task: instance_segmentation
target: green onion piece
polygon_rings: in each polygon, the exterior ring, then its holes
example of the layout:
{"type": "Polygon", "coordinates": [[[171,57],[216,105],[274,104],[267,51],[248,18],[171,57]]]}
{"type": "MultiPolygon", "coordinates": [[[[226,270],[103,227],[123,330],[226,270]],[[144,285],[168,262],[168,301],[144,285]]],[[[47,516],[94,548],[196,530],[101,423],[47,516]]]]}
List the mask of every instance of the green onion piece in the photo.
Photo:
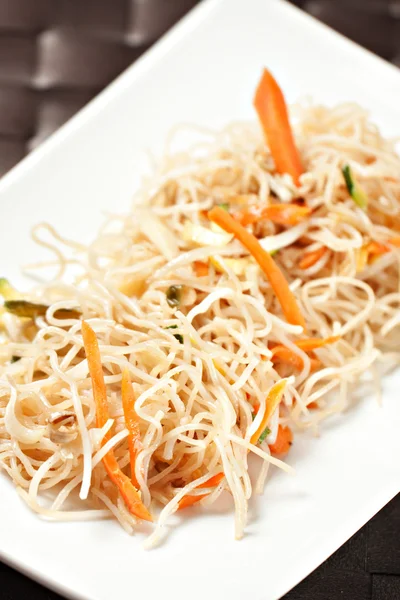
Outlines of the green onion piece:
{"type": "Polygon", "coordinates": [[[223,203],[216,205],[219,206],[219,207],[227,212],[229,212],[229,209],[230,207],[228,203],[223,203]]]}
{"type": "MultiPolygon", "coordinates": [[[[184,342],[183,336],[180,334],[174,334],[174,336],[179,342],[183,344],[184,342]]],[[[179,327],[176,325],[172,325],[165,328],[166,329],[176,329],[179,327]]]]}
{"type": "Polygon", "coordinates": [[[9,300],[4,303],[4,307],[6,311],[18,317],[35,318],[39,316],[45,316],[48,306],[42,304],[38,304],[30,302],[23,300],[9,300]]]}
{"type": "Polygon", "coordinates": [[[351,170],[350,166],[347,164],[342,168],[342,172],[347,189],[350,195],[358,206],[362,209],[366,210],[368,203],[368,199],[364,191],[355,179],[351,170]]]}
{"type": "MultiPolygon", "coordinates": [[[[260,436],[258,440],[258,443],[262,443],[271,432],[271,431],[267,426],[266,428],[260,436]]],[[[252,415],[253,422],[256,416],[256,413],[253,412],[252,415]]]]}
{"type": "Polygon", "coordinates": [[[271,432],[271,431],[267,426],[266,428],[260,436],[258,442],[261,443],[262,443],[271,432]]]}
{"type": "Polygon", "coordinates": [[[167,289],[166,294],[166,296],[167,302],[170,307],[177,307],[180,305],[183,286],[181,285],[172,285],[167,289]]]}
{"type": "MultiPolygon", "coordinates": [[[[43,304],[39,304],[23,300],[8,300],[4,302],[4,307],[6,311],[16,316],[23,318],[29,318],[33,319],[39,316],[44,316],[49,307],[43,304]]],[[[82,315],[77,309],[68,309],[62,308],[54,312],[54,317],[61,319],[73,318],[77,319],[82,315]]]]}
{"type": "Polygon", "coordinates": [[[279,249],[274,249],[276,250],[273,250],[269,252],[270,256],[272,256],[272,257],[276,255],[279,251],[279,249]]]}

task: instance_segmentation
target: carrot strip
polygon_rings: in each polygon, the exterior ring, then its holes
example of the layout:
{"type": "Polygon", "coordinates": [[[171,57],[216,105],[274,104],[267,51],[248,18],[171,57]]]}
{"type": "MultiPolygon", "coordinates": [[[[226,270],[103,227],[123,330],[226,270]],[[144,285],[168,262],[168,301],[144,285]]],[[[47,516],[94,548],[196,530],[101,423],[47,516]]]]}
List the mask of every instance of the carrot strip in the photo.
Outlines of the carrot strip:
{"type": "Polygon", "coordinates": [[[299,268],[303,270],[307,269],[315,264],[324,256],[328,249],[326,247],[322,247],[316,250],[305,254],[299,263],[299,268]]]}
{"type": "MultiPolygon", "coordinates": [[[[301,357],[296,354],[290,349],[283,345],[277,345],[271,349],[272,355],[271,359],[274,363],[277,360],[291,364],[300,371],[303,367],[303,361],[301,357]]],[[[305,352],[310,352],[326,345],[334,343],[340,339],[339,336],[333,336],[326,338],[309,338],[295,342],[297,347],[305,352]]],[[[316,364],[312,364],[312,369],[318,368],[320,361],[316,364]]],[[[314,361],[312,357],[310,361],[314,361]]]]}
{"type": "Polygon", "coordinates": [[[266,208],[262,215],[265,218],[269,219],[278,224],[293,226],[307,218],[312,212],[311,208],[304,206],[300,206],[296,204],[273,204],[266,208]]]}
{"type": "Polygon", "coordinates": [[[215,206],[208,214],[209,219],[213,221],[226,231],[233,234],[247,249],[258,263],[268,279],[281,305],[284,314],[289,323],[302,326],[305,330],[305,321],[293,293],[290,289],[288,284],[283,274],[269,253],[264,250],[257,239],[230,215],[225,211],[219,207],[215,206]]]}
{"type": "Polygon", "coordinates": [[[377,255],[375,256],[379,255],[384,254],[390,251],[390,248],[385,244],[380,243],[375,241],[372,241],[367,244],[367,250],[368,254],[377,255]]]}
{"type": "Polygon", "coordinates": [[[314,401],[312,402],[307,405],[307,409],[314,410],[318,409],[319,407],[318,403],[314,401]]]}
{"type": "Polygon", "coordinates": [[[311,356],[310,363],[310,371],[313,372],[321,368],[322,364],[320,360],[316,358],[312,357],[311,356]]]}
{"type": "MultiPolygon", "coordinates": [[[[209,494],[203,494],[201,495],[197,495],[195,496],[191,495],[187,495],[183,497],[180,501],[178,505],[178,510],[191,506],[207,496],[209,494]]],[[[224,472],[217,474],[212,477],[202,484],[198,485],[196,489],[205,488],[216,487],[220,483],[224,476],[224,472]]]]}
{"type": "Polygon", "coordinates": [[[260,437],[266,428],[268,424],[270,419],[281,401],[286,385],[286,380],[282,379],[273,385],[270,390],[267,397],[266,402],[266,406],[264,414],[260,424],[256,431],[253,434],[250,439],[251,444],[257,444],[260,437]]]}
{"type": "MultiPolygon", "coordinates": [[[[289,364],[293,366],[293,368],[300,371],[304,365],[303,360],[296,354],[288,348],[284,348],[277,353],[277,361],[275,361],[272,359],[274,363],[279,361],[279,362],[289,364]]],[[[314,371],[320,368],[322,364],[320,360],[316,358],[311,356],[310,359],[310,370],[314,371]]]]}
{"type": "Polygon", "coordinates": [[[121,391],[122,397],[122,401],[125,423],[129,433],[128,437],[128,441],[130,456],[131,480],[136,489],[139,489],[139,485],[135,473],[136,457],[140,448],[141,448],[139,422],[134,406],[135,400],[131,383],[128,369],[124,369],[122,376],[121,391]]]}
{"type": "Polygon", "coordinates": [[[194,269],[197,277],[203,277],[207,276],[209,272],[209,268],[207,264],[203,262],[197,261],[193,263],[194,269]]]}
{"type": "Polygon", "coordinates": [[[247,226],[263,220],[269,220],[277,224],[288,226],[294,226],[309,216],[312,212],[311,208],[304,206],[300,206],[296,204],[272,204],[272,205],[260,207],[261,206],[256,206],[245,208],[234,213],[232,216],[244,226],[247,226]]]}
{"type": "Polygon", "coordinates": [[[276,352],[273,352],[272,361],[274,363],[279,361],[285,363],[292,365],[295,369],[300,370],[303,368],[303,361],[301,357],[296,354],[290,349],[283,346],[276,347],[276,352]]]}
{"type": "Polygon", "coordinates": [[[340,336],[330,336],[326,338],[308,338],[295,342],[295,345],[304,351],[307,352],[320,348],[326,345],[336,343],[340,338],[340,336]]]}
{"type": "Polygon", "coordinates": [[[387,253],[391,251],[391,246],[398,248],[400,248],[400,237],[396,237],[389,239],[387,243],[382,243],[372,240],[360,249],[360,259],[361,263],[358,268],[359,271],[363,269],[366,263],[371,264],[382,255],[387,253]]]}
{"type": "Polygon", "coordinates": [[[277,438],[274,444],[271,444],[269,447],[272,454],[285,454],[289,451],[293,438],[292,430],[288,427],[284,427],[279,424],[277,438]]]}
{"type": "MultiPolygon", "coordinates": [[[[82,336],[92,382],[93,395],[96,407],[96,424],[99,428],[103,427],[109,418],[107,395],[98,343],[95,332],[84,320],[82,323],[82,336]]],[[[153,520],[151,515],[142,502],[139,493],[128,478],[120,469],[112,449],[103,457],[103,463],[107,473],[111,480],[117,487],[130,512],[138,518],[149,521],[153,520]]],[[[108,434],[103,440],[103,445],[111,438],[108,434]]]]}
{"type": "Polygon", "coordinates": [[[265,68],[257,88],[254,100],[254,106],[256,110],[278,172],[281,173],[287,173],[292,176],[294,183],[298,185],[300,176],[304,171],[297,148],[296,148],[289,120],[286,103],[282,92],[278,84],[270,72],[265,68]]]}

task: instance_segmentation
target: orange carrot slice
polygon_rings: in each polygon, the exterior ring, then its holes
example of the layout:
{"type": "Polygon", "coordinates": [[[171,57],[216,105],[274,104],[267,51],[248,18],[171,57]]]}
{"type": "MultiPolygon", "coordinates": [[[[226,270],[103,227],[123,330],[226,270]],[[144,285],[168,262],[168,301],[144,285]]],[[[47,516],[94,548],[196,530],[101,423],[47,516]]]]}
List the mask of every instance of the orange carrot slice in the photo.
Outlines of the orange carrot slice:
{"type": "Polygon", "coordinates": [[[395,237],[388,240],[389,244],[390,244],[395,247],[400,248],[400,237],[395,237]]]}
{"type": "MultiPolygon", "coordinates": [[[[301,357],[296,354],[290,349],[283,345],[278,345],[271,348],[272,355],[271,359],[273,363],[277,361],[285,362],[294,366],[300,371],[303,367],[303,361],[301,357]]],[[[340,336],[331,336],[326,338],[309,338],[295,342],[294,342],[297,347],[305,352],[310,352],[326,345],[334,343],[340,339],[340,336]]],[[[321,364],[319,360],[317,366],[321,364]]],[[[316,366],[312,365],[312,370],[316,366]]]]}
{"type": "Polygon", "coordinates": [[[305,330],[305,321],[293,293],[290,289],[288,284],[283,274],[269,253],[264,250],[255,236],[250,233],[230,215],[224,210],[216,206],[208,213],[208,218],[217,224],[226,231],[233,234],[247,249],[261,267],[268,279],[279,301],[285,316],[289,323],[302,326],[305,330]]]}
{"type": "MultiPolygon", "coordinates": [[[[109,419],[109,415],[107,399],[107,395],[98,343],[95,332],[84,320],[82,323],[82,336],[92,382],[93,395],[96,407],[96,423],[99,428],[103,427],[109,419]]],[[[117,487],[126,505],[131,513],[140,519],[151,521],[153,520],[151,515],[141,500],[139,493],[132,484],[130,480],[120,469],[112,449],[103,457],[103,463],[107,473],[111,480],[117,487]]],[[[103,441],[103,445],[111,438],[108,434],[103,441]]]]}
{"type": "MultiPolygon", "coordinates": [[[[284,363],[292,366],[296,370],[302,370],[304,364],[302,359],[292,351],[287,348],[284,348],[277,353],[275,360],[273,359],[274,364],[279,363],[284,363]]],[[[310,355],[310,371],[313,372],[319,369],[322,364],[320,360],[310,355]]]]}
{"type": "Polygon", "coordinates": [[[380,243],[375,241],[372,241],[367,244],[366,248],[369,255],[371,255],[378,256],[386,253],[390,251],[390,248],[385,244],[380,243]]]}
{"type": "Polygon", "coordinates": [[[299,268],[303,270],[307,269],[315,264],[324,256],[328,249],[326,247],[322,247],[316,250],[305,254],[299,263],[299,268]]]}
{"type": "Polygon", "coordinates": [[[273,158],[278,172],[281,173],[287,173],[291,175],[295,184],[298,185],[300,175],[304,172],[300,157],[294,141],[292,130],[290,125],[286,103],[282,92],[278,84],[270,72],[265,68],[257,88],[254,100],[254,104],[273,158]]]}
{"type": "MultiPolygon", "coordinates": [[[[203,494],[201,495],[197,495],[195,496],[191,495],[187,495],[183,497],[180,501],[178,505],[178,510],[191,506],[207,496],[207,494],[203,494]]],[[[195,489],[216,487],[220,483],[224,476],[224,473],[220,473],[215,475],[202,484],[201,484],[195,489]]]]}
{"type": "Polygon", "coordinates": [[[131,478],[132,484],[139,490],[139,485],[135,474],[136,458],[137,454],[141,447],[140,436],[139,421],[134,407],[135,399],[128,369],[124,369],[122,376],[121,391],[122,397],[122,401],[125,423],[129,433],[128,437],[128,441],[130,456],[131,478]]]}
{"type": "Polygon", "coordinates": [[[301,340],[296,341],[295,344],[296,346],[306,352],[312,351],[316,349],[320,348],[326,345],[336,343],[340,338],[340,336],[330,336],[326,338],[308,338],[301,340]]]}
{"type": "Polygon", "coordinates": [[[311,410],[315,410],[319,408],[319,407],[318,403],[314,401],[314,402],[309,403],[307,406],[307,408],[311,410]]]}
{"type": "Polygon", "coordinates": [[[292,443],[293,437],[292,430],[288,427],[284,427],[279,424],[277,438],[274,444],[271,444],[269,447],[272,454],[286,454],[289,450],[292,443]]]}
{"type": "Polygon", "coordinates": [[[209,272],[209,268],[207,264],[203,262],[197,261],[193,263],[194,269],[197,277],[203,277],[207,276],[209,272]]]}

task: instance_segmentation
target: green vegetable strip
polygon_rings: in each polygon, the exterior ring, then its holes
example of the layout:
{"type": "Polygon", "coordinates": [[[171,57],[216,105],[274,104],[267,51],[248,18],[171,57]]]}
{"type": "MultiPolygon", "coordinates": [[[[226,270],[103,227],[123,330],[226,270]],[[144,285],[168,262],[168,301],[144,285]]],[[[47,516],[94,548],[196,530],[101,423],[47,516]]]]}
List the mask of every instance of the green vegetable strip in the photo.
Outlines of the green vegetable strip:
{"type": "MultiPolygon", "coordinates": [[[[180,334],[174,334],[174,336],[179,342],[183,344],[184,342],[183,336],[180,334]]],[[[179,327],[176,325],[173,325],[166,327],[166,329],[176,329],[179,327]]]]}
{"type": "Polygon", "coordinates": [[[271,432],[271,430],[267,427],[263,432],[259,438],[259,443],[262,443],[271,432]]]}
{"type": "MultiPolygon", "coordinates": [[[[4,302],[4,309],[8,312],[16,316],[24,318],[29,318],[33,319],[39,316],[44,316],[49,306],[42,304],[38,304],[23,300],[8,300],[4,302]]],[[[76,309],[66,309],[62,308],[54,312],[54,317],[61,319],[66,319],[70,318],[79,319],[82,313],[76,309]]]]}
{"type": "Polygon", "coordinates": [[[364,210],[367,208],[368,203],[368,199],[365,193],[361,187],[357,183],[352,173],[350,166],[347,164],[342,168],[342,172],[346,186],[350,195],[358,206],[364,210]]]}

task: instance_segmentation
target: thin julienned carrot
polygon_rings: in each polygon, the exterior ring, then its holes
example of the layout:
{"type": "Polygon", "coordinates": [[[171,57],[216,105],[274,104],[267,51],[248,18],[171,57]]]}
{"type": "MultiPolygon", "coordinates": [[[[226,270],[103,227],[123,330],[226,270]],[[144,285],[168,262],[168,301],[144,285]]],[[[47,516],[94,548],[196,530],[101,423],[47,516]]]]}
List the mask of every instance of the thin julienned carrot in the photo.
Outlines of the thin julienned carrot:
{"type": "Polygon", "coordinates": [[[265,430],[273,414],[280,403],[287,383],[287,382],[284,378],[273,385],[270,390],[267,397],[265,411],[260,424],[257,429],[250,438],[250,442],[256,445],[261,435],[265,430]]]}
{"type": "Polygon", "coordinates": [[[382,243],[375,241],[371,241],[364,247],[366,250],[368,263],[371,264],[381,256],[391,251],[391,246],[396,248],[400,248],[400,237],[396,237],[389,239],[387,243],[382,243]]]}
{"type": "Polygon", "coordinates": [[[390,248],[385,244],[380,243],[375,241],[372,241],[367,244],[367,251],[369,255],[374,255],[376,256],[384,254],[390,251],[390,248]]]}
{"type": "MultiPolygon", "coordinates": [[[[291,364],[299,370],[303,369],[303,359],[294,352],[285,346],[279,344],[271,349],[272,354],[271,361],[276,362],[277,360],[291,364]]],[[[308,338],[304,340],[299,340],[294,342],[296,346],[305,352],[311,352],[328,344],[333,344],[339,340],[340,336],[332,336],[325,338],[308,338]]]]}
{"type": "Polygon", "coordinates": [[[321,368],[322,364],[320,360],[316,358],[312,357],[310,359],[310,371],[313,372],[321,368]]]}
{"type": "MultiPolygon", "coordinates": [[[[187,495],[183,497],[180,501],[178,505],[178,510],[191,506],[207,496],[209,494],[203,494],[201,495],[197,495],[195,496],[191,495],[187,495]]],[[[220,483],[224,476],[223,472],[215,475],[202,484],[201,484],[195,489],[216,487],[220,483]]]]}
{"type": "Polygon", "coordinates": [[[310,403],[307,406],[307,408],[311,410],[315,410],[319,408],[319,406],[317,402],[314,401],[310,403]]]}
{"type": "Polygon", "coordinates": [[[289,323],[302,326],[305,330],[305,321],[293,293],[290,289],[288,284],[283,274],[269,253],[264,250],[255,236],[250,233],[228,213],[216,205],[208,214],[209,219],[217,224],[226,231],[233,234],[247,249],[258,263],[268,279],[281,305],[284,314],[289,323]]]}
{"type": "Polygon", "coordinates": [[[207,276],[209,272],[209,268],[207,264],[201,261],[197,261],[193,263],[194,269],[197,277],[203,277],[207,276]]]}
{"type": "MultiPolygon", "coordinates": [[[[109,418],[107,395],[98,343],[95,332],[84,320],[82,323],[82,335],[92,383],[93,395],[96,407],[96,425],[100,428],[104,426],[109,418]]],[[[130,480],[120,469],[112,449],[103,457],[103,463],[107,473],[111,480],[117,487],[121,495],[131,514],[143,520],[152,521],[152,516],[142,502],[139,493],[132,484],[130,480]]],[[[103,445],[110,439],[110,435],[106,435],[103,441],[103,445]]]]}
{"type": "Polygon", "coordinates": [[[328,249],[325,247],[321,247],[321,248],[305,254],[299,263],[299,268],[303,270],[307,269],[315,264],[324,256],[328,249]]]}
{"type": "Polygon", "coordinates": [[[278,172],[282,174],[287,173],[292,176],[294,183],[298,185],[300,176],[304,171],[299,154],[294,141],[292,130],[290,125],[286,103],[281,89],[271,73],[265,68],[258,85],[254,99],[254,106],[256,110],[278,172]]]}
{"type": "Polygon", "coordinates": [[[88,325],[86,321],[82,321],[82,335],[91,378],[94,398],[96,406],[96,426],[99,428],[103,427],[109,418],[109,414],[107,400],[107,394],[100,354],[97,338],[92,328],[88,325]]]}
{"type": "Polygon", "coordinates": [[[184,496],[178,504],[178,510],[181,510],[188,507],[192,506],[200,501],[208,495],[209,494],[200,494],[202,495],[190,496],[191,495],[184,496]]]}
{"type": "Polygon", "coordinates": [[[296,354],[290,349],[283,346],[278,346],[273,349],[273,354],[271,358],[272,362],[274,363],[278,362],[285,363],[292,365],[295,369],[300,370],[303,368],[303,361],[301,357],[296,354]]]}
{"type": "Polygon", "coordinates": [[[278,454],[280,455],[285,454],[289,451],[293,438],[292,430],[288,427],[284,427],[279,424],[277,438],[274,444],[269,445],[269,448],[272,454],[278,454]]]}
{"type": "MultiPolygon", "coordinates": [[[[273,363],[284,363],[292,366],[295,370],[302,371],[304,364],[302,358],[296,354],[291,350],[287,348],[282,348],[272,359],[273,363]]],[[[321,361],[313,356],[310,356],[310,368],[311,372],[318,370],[322,365],[321,361]]]]}
{"type": "MultiPolygon", "coordinates": [[[[291,364],[300,371],[303,367],[303,359],[290,349],[283,345],[277,345],[271,349],[272,354],[271,361],[276,362],[277,360],[291,364]]],[[[305,352],[310,352],[326,345],[334,343],[341,338],[338,336],[331,336],[326,338],[309,338],[295,342],[294,342],[297,347],[305,352]]],[[[311,359],[312,363],[311,367],[313,371],[320,363],[319,359],[314,359],[318,361],[317,365],[313,364],[313,357],[311,359]]]]}
{"type": "Polygon", "coordinates": [[[340,339],[340,336],[330,336],[326,338],[308,338],[301,340],[296,341],[295,344],[296,346],[306,352],[312,351],[316,349],[320,348],[326,345],[332,344],[336,342],[340,339]]]}
{"type": "Polygon", "coordinates": [[[277,224],[288,226],[292,226],[296,225],[310,215],[312,211],[310,208],[293,204],[271,204],[273,205],[261,206],[255,206],[243,209],[233,213],[234,218],[244,226],[247,226],[263,220],[269,220],[277,224]]]}
{"type": "Polygon", "coordinates": [[[129,433],[128,438],[128,443],[130,455],[131,480],[136,489],[139,489],[139,485],[135,474],[136,460],[137,454],[141,447],[140,436],[139,421],[134,407],[135,399],[128,369],[124,369],[122,376],[121,389],[122,401],[125,423],[129,433]]]}

